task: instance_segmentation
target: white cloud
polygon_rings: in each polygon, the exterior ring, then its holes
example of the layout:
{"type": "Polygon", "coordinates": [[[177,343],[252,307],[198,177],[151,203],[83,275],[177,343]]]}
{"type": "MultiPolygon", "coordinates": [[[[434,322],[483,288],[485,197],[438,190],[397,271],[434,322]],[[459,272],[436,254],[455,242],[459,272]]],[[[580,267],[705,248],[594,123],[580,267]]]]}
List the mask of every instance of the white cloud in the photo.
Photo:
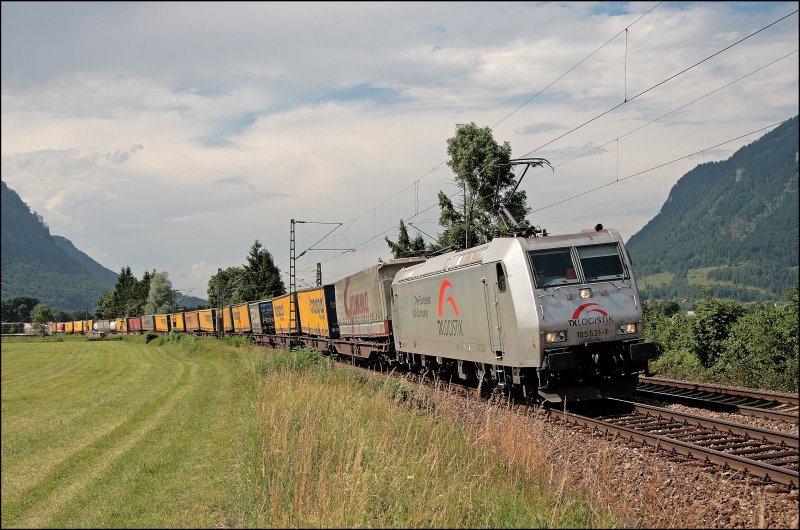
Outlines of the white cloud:
{"type": "MultiPolygon", "coordinates": [[[[59,233],[113,271],[128,264],[138,276],[151,269],[168,270],[174,284],[204,297],[207,281],[216,268],[242,264],[253,240],[260,239],[284,272],[288,271],[289,219],[345,223],[325,244],[326,248],[356,248],[358,252],[311,251],[298,262],[298,272],[313,284],[316,261],[322,262],[325,281],[389,255],[383,234],[393,238],[399,218],[416,222],[429,234],[437,234],[436,192],[456,193],[446,161],[446,142],[459,122],[494,126],[495,140],[511,143],[514,155],[546,156],[556,168],[527,176],[521,185],[535,211],[533,221],[555,233],[575,230],[601,222],[629,237],[657,213],[677,179],[700,162],[723,159],[758,136],[745,138],[658,169],[652,168],[797,114],[798,104],[797,54],[680,110],[686,104],[796,49],[798,36],[796,15],[603,115],[598,116],[797,8],[795,3],[747,4],[725,2],[661,4],[640,20],[636,20],[656,4],[624,3],[178,3],[48,4],[2,3],[2,178],[59,233]],[[582,63],[577,64],[626,27],[630,28],[582,63]],[[563,200],[598,187],[596,191],[568,202],[563,200]],[[621,177],[624,183],[600,187],[621,177]]],[[[325,235],[330,225],[297,225],[298,252],[325,235]]]]}

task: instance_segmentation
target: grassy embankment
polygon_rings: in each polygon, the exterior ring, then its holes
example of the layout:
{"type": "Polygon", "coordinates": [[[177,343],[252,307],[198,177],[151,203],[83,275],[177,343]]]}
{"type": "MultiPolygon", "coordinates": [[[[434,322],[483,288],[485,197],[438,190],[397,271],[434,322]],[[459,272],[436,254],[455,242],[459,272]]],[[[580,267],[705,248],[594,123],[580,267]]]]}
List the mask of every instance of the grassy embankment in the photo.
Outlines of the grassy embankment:
{"type": "Polygon", "coordinates": [[[160,338],[147,345],[142,337],[126,341],[2,342],[2,527],[607,527],[617,524],[606,508],[593,505],[529,473],[540,466],[532,452],[519,448],[514,459],[475,438],[475,434],[440,414],[427,395],[399,380],[373,380],[312,353],[256,350],[241,343],[185,338],[175,343],[160,338]]]}

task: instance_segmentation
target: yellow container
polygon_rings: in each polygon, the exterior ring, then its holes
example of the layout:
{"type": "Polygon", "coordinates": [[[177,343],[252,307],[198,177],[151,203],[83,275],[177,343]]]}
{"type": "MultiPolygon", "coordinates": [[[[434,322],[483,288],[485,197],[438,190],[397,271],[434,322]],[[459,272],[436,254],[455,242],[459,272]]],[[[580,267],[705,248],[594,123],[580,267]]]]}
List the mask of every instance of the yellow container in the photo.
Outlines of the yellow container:
{"type": "Polygon", "coordinates": [[[251,329],[250,316],[247,303],[244,303],[231,306],[231,312],[233,320],[233,328],[235,333],[250,333],[251,329]]]}
{"type": "Polygon", "coordinates": [[[162,315],[154,315],[155,331],[160,332],[165,332],[163,333],[169,332],[170,328],[169,324],[170,324],[169,315],[164,314],[162,315]]]}
{"type": "Polygon", "coordinates": [[[217,310],[223,312],[223,328],[224,332],[228,333],[233,332],[233,320],[231,312],[231,306],[226,306],[223,308],[217,310]]]}
{"type": "Polygon", "coordinates": [[[188,332],[195,332],[200,331],[200,320],[198,315],[198,311],[192,311],[188,312],[183,312],[184,317],[185,329],[188,332]]]}
{"type": "Polygon", "coordinates": [[[186,329],[185,322],[184,313],[180,312],[181,313],[170,314],[171,322],[171,329],[174,331],[185,331],[186,329]]]}
{"type": "MultiPolygon", "coordinates": [[[[300,322],[296,315],[290,321],[290,295],[286,294],[273,300],[273,308],[275,319],[275,330],[277,334],[289,334],[291,329],[291,334],[299,334],[300,326],[300,322]]],[[[295,314],[297,308],[295,303],[295,314]]]]}
{"type": "Polygon", "coordinates": [[[73,333],[74,326],[74,322],[70,321],[64,323],[64,332],[67,333],[73,333]]]}
{"type": "Polygon", "coordinates": [[[116,330],[118,333],[121,332],[127,332],[127,318],[117,318],[116,321],[116,330]]]}
{"type": "Polygon", "coordinates": [[[198,312],[199,326],[201,331],[209,333],[214,333],[216,330],[216,309],[208,309],[206,310],[199,310],[198,312]]]}
{"type": "Polygon", "coordinates": [[[338,326],[335,320],[335,298],[333,285],[329,285],[312,289],[297,292],[297,305],[302,332],[306,334],[330,338],[339,338],[338,326]]]}
{"type": "Polygon", "coordinates": [[[73,324],[73,333],[83,333],[84,329],[84,321],[74,321],[73,324]]]}

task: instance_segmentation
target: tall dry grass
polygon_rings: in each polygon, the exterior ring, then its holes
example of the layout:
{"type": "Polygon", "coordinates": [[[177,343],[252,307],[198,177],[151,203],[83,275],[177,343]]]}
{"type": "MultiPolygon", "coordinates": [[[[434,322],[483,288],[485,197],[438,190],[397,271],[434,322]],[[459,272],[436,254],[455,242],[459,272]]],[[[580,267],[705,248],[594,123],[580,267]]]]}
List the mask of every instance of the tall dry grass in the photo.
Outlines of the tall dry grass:
{"type": "Polygon", "coordinates": [[[269,352],[248,361],[256,398],[255,472],[245,478],[252,502],[247,508],[247,524],[262,527],[580,527],[614,526],[614,518],[573,495],[563,482],[554,489],[535,474],[543,447],[533,439],[518,439],[512,425],[496,424],[497,418],[487,416],[484,434],[474,432],[436,409],[434,394],[397,379],[374,379],[352,370],[331,366],[330,361],[311,352],[269,352]]]}

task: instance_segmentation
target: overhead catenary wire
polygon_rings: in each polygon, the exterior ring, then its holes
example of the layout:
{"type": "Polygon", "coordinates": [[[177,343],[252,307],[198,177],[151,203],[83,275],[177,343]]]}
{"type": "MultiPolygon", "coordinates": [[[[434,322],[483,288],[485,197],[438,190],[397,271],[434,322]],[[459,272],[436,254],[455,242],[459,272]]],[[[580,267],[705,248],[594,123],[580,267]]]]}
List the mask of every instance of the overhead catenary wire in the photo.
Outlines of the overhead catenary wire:
{"type": "MultiPolygon", "coordinates": [[[[623,102],[607,110],[585,122],[524,155],[526,157],[564,137],[574,132],[588,124],[617,109],[628,102],[632,101],[692,69],[754,36],[762,32],[798,12],[798,9],[788,14],[755,31],[733,43],[710,55],[688,67],[672,75],[629,98],[627,96],[627,70],[625,74],[626,92],[623,102]]],[[[730,83],[695,100],[687,104],[629,132],[611,141],[616,141],[641,129],[652,123],[689,105],[758,71],[774,63],[787,57],[790,53],[783,57],[730,83]]],[[[614,36],[602,46],[590,54],[580,62],[557,79],[547,87],[532,97],[496,123],[493,127],[495,127],[523,106],[528,103],[554,83],[573,70],[599,50],[633,25],[631,24],[614,36]]],[[[398,192],[383,201],[360,216],[351,221],[348,228],[356,221],[379,206],[389,201],[413,185],[418,186],[420,180],[442,166],[445,162],[445,160],[424,175],[411,183],[398,192]]],[[[359,248],[370,243],[380,237],[386,234],[393,229],[398,228],[399,224],[394,225],[379,233],[375,234],[375,229],[373,223],[373,236],[354,247],[359,248]]],[[[408,219],[413,219],[419,215],[437,206],[438,202],[420,211],[415,204],[415,214],[408,219]]],[[[542,210],[573,199],[581,195],[577,195],[547,206],[548,207],[533,210],[534,213],[542,210]]],[[[331,257],[323,262],[324,263],[337,259],[345,253],[331,257]]],[[[637,19],[634,24],[658,6],[661,2],[637,19]]],[[[578,156],[583,156],[600,147],[598,147],[578,156]]],[[[632,175],[618,180],[619,181],[628,179],[636,175],[632,175]]],[[[735,139],[723,142],[720,146],[735,140],[735,139]]],[[[457,192],[450,196],[451,199],[459,193],[457,192]]],[[[682,157],[669,163],[685,158],[686,157],[682,157]]],[[[626,44],[626,56],[627,54],[627,42],[626,44]]],[[[563,165],[565,162],[556,166],[563,165]]],[[[606,187],[608,184],[600,187],[606,187]]],[[[702,150],[697,153],[705,151],[702,150]]]]}
{"type": "MultiPolygon", "coordinates": [[[[777,122],[757,129],[736,137],[691,153],[657,165],[652,167],[612,181],[566,198],[538,209],[534,209],[532,213],[538,212],[569,201],[596,191],[630,179],[669,165],[678,161],[686,159],[726,144],[761,132],[779,125],[784,122],[777,122]]],[[[350,274],[360,269],[356,269],[334,277],[343,277],[350,274]]],[[[433,208],[438,205],[438,202],[423,210],[423,212],[433,208]]],[[[371,238],[361,244],[364,245],[376,238],[371,238]]],[[[451,197],[457,195],[460,191],[454,193],[451,197]]]]}
{"type": "MultiPolygon", "coordinates": [[[[532,101],[585,62],[622,34],[649,14],[664,2],[659,1],[652,7],[636,19],[605,42],[547,85],[503,117],[491,127],[493,129],[532,101]]],[[[412,186],[418,187],[419,182],[446,164],[446,160],[444,160],[415,180],[395,193],[353,219],[348,223],[348,228],[371,211],[393,199],[412,186]]]]}
{"type": "Polygon", "coordinates": [[[690,66],[674,74],[625,100],[620,103],[562,134],[537,148],[530,151],[522,157],[527,157],[547,146],[576,131],[596,120],[614,111],[647,93],[681,75],[728,50],[733,47],[758,34],[798,12],[798,9],[757,30],[743,38],[710,55],[690,66]]]}
{"type": "Polygon", "coordinates": [[[611,181],[607,183],[574,195],[543,207],[533,210],[533,212],[538,212],[569,201],[582,196],[643,174],[666,166],[678,161],[683,160],[734,141],[741,139],[777,126],[784,122],[781,121],[755,130],[734,138],[729,139],[717,144],[713,145],[692,153],[688,154],[639,172],[611,181]]]}
{"type": "MultiPolygon", "coordinates": [[[[695,99],[641,125],[621,135],[602,144],[596,146],[563,162],[553,165],[557,168],[588,155],[595,151],[620,140],[637,132],[681,110],[741,81],[797,53],[797,49],[756,69],[736,79],[714,89],[695,99]]],[[[547,172],[543,171],[531,176],[533,178],[547,172]]]]}
{"type": "MultiPolygon", "coordinates": [[[[595,147],[562,163],[556,165],[553,167],[559,167],[577,159],[620,139],[627,137],[656,122],[689,106],[702,100],[707,97],[735,84],[799,52],[795,50],[723,85],[718,87],[691,101],[621,135],[605,143],[595,147]]],[[[379,237],[384,235],[393,229],[399,227],[398,223],[355,246],[355,248],[359,248],[370,243],[379,237]]],[[[409,217],[408,221],[436,207],[439,203],[437,202],[422,210],[418,210],[414,216],[409,217]]],[[[340,257],[345,254],[340,254],[327,259],[322,263],[326,263],[340,257]]],[[[453,198],[462,192],[457,191],[448,197],[453,198]]],[[[557,204],[565,202],[573,198],[567,198],[557,204]]],[[[543,209],[535,209],[533,212],[541,211],[543,209]]]]}

